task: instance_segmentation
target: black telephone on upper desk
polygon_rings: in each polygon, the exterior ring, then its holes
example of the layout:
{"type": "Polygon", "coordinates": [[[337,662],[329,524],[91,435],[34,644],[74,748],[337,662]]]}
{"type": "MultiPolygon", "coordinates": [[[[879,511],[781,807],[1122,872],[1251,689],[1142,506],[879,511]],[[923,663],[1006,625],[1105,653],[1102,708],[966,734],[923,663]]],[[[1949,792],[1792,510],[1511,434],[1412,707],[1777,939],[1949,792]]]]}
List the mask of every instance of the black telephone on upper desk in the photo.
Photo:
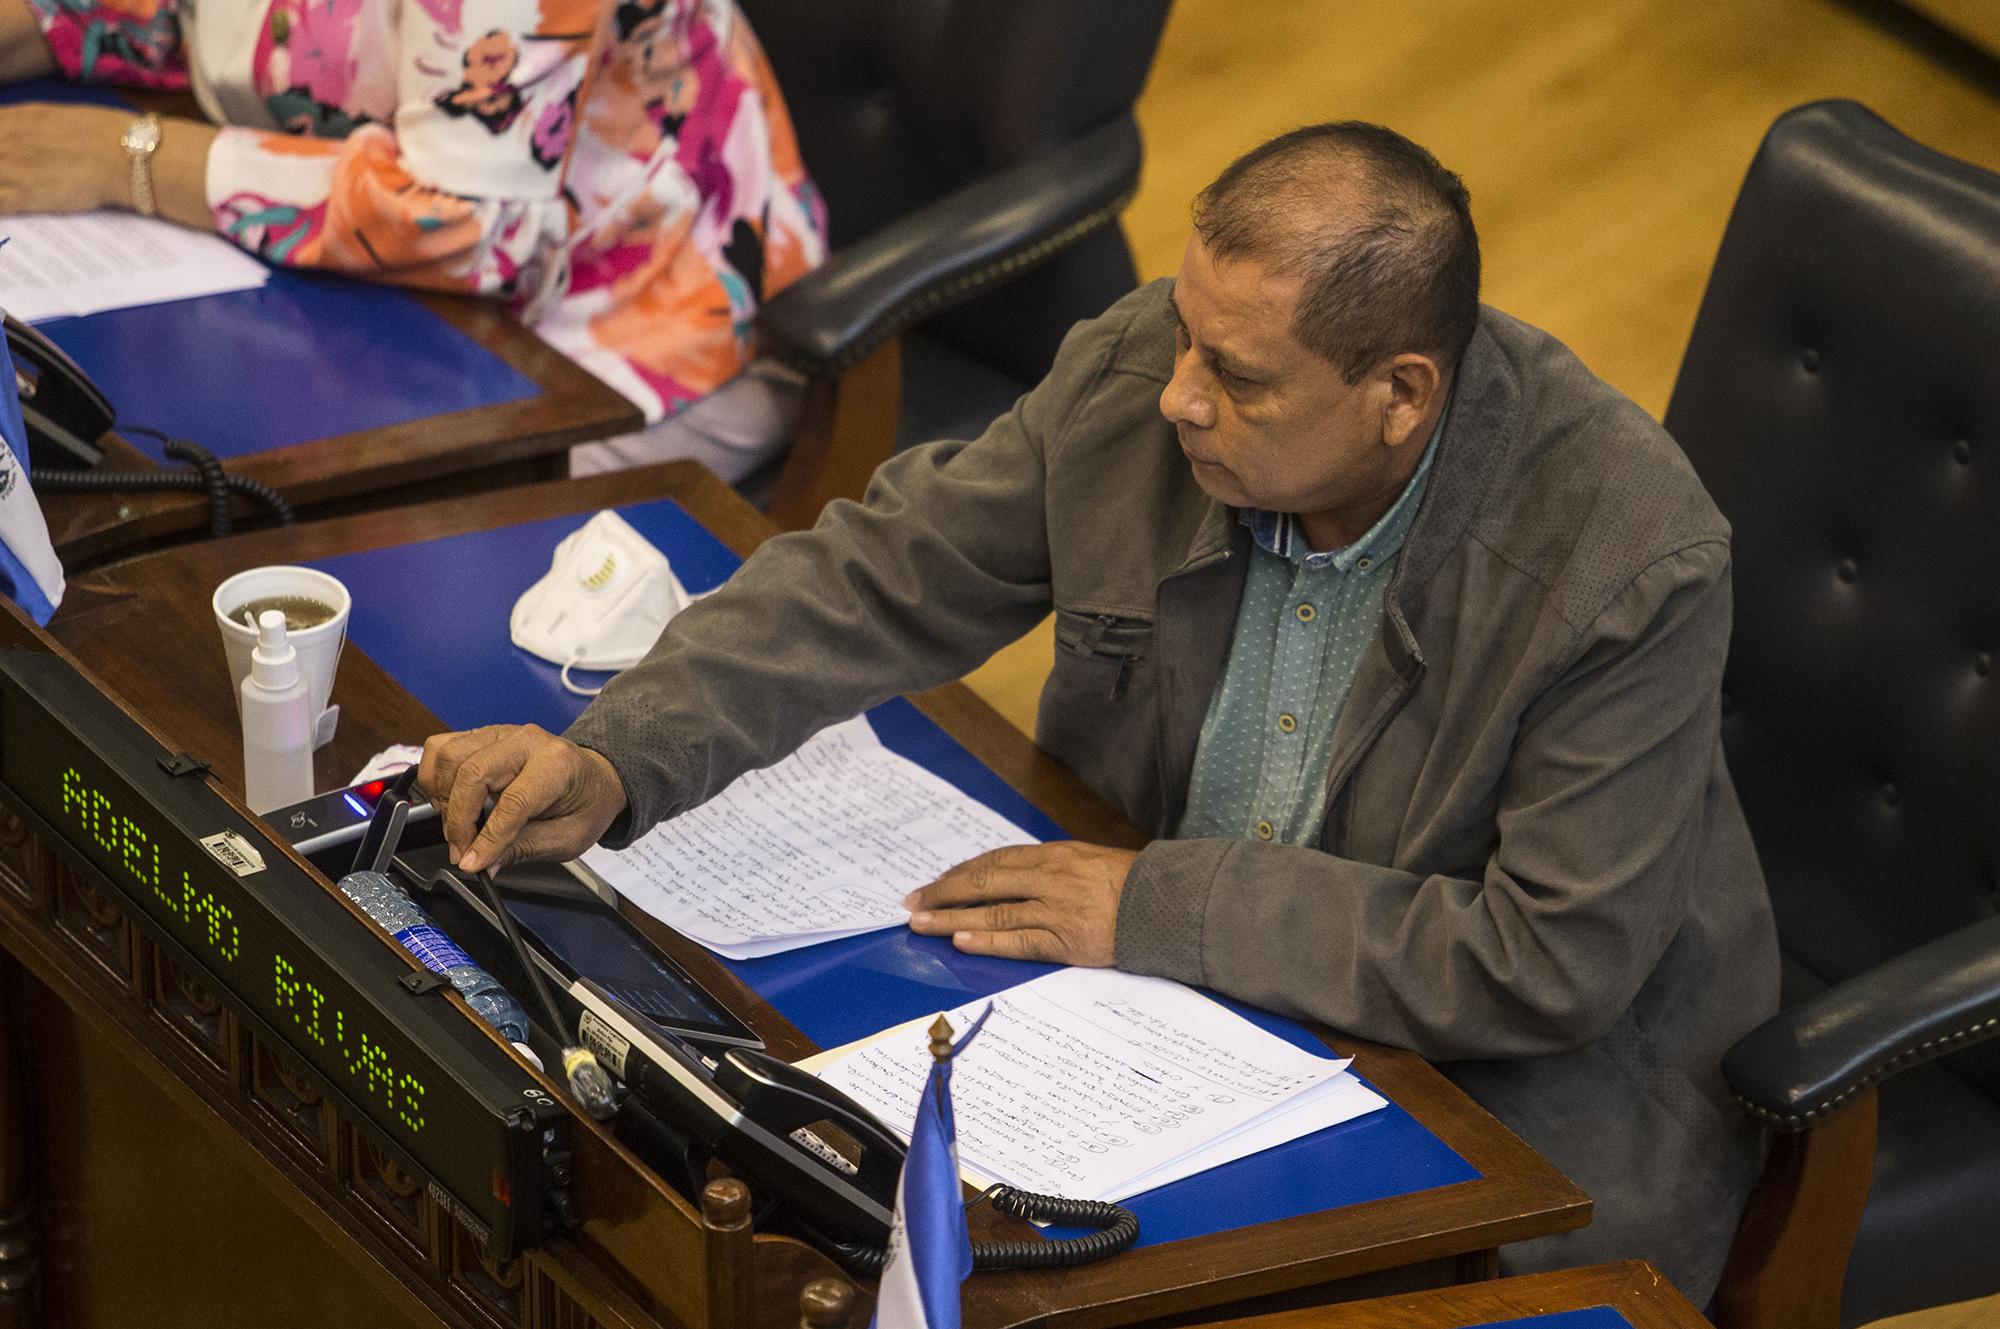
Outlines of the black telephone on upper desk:
{"type": "Polygon", "coordinates": [[[68,355],[34,328],[9,316],[4,319],[7,348],[13,364],[33,469],[90,469],[100,464],[106,455],[99,441],[115,424],[115,412],[106,396],[68,355]]]}

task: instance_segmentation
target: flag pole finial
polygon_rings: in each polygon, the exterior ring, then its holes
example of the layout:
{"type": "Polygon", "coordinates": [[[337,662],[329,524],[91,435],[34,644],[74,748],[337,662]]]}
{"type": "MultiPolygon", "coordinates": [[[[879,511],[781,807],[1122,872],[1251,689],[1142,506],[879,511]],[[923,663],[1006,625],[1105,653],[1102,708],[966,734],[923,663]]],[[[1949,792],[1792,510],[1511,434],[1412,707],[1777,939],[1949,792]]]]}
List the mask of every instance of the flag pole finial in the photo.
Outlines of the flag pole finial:
{"type": "Polygon", "coordinates": [[[950,1059],[953,1048],[953,1029],[941,1013],[930,1027],[930,1051],[936,1061],[942,1063],[950,1059]]]}

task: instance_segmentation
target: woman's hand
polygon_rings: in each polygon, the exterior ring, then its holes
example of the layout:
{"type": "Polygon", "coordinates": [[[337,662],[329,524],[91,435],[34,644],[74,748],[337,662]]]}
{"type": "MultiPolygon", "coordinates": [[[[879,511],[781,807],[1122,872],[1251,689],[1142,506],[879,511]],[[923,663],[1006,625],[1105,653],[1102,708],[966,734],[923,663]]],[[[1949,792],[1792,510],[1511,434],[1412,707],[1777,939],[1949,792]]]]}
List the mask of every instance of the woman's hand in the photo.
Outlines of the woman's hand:
{"type": "Polygon", "coordinates": [[[130,206],[130,166],[120,141],[134,114],[115,108],[48,103],[0,106],[0,216],[27,213],[71,213],[113,206],[130,206]]]}
{"type": "MultiPolygon", "coordinates": [[[[138,114],[125,108],[45,103],[0,106],[0,216],[28,213],[67,213],[132,206],[131,165],[120,140],[138,114]]],[[[162,140],[150,163],[156,206],[161,217],[198,229],[211,230],[215,224],[206,199],[206,164],[217,129],[201,121],[169,117],[162,121],[162,140]]]]}

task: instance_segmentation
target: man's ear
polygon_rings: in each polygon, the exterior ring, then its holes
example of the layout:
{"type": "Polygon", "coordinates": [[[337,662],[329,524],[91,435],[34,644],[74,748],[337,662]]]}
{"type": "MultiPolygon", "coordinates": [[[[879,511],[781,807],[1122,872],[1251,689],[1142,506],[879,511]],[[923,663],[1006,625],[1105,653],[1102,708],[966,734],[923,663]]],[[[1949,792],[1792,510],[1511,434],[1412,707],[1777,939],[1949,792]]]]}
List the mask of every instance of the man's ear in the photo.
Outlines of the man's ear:
{"type": "Polygon", "coordinates": [[[1390,360],[1383,369],[1388,390],[1384,405],[1383,434],[1385,445],[1398,448],[1418,435],[1444,387],[1444,375],[1436,361],[1430,357],[1419,353],[1402,353],[1390,360]]]}

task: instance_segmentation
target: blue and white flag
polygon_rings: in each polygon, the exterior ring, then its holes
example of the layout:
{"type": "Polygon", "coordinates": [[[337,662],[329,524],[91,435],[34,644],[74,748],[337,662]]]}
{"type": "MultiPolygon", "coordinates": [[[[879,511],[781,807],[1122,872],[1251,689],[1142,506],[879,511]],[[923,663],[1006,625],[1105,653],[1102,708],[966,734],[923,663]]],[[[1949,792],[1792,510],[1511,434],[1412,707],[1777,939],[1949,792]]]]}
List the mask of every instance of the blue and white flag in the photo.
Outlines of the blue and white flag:
{"type": "Polygon", "coordinates": [[[39,625],[48,623],[64,593],[64,574],[51,543],[39,504],[29,484],[27,437],[13,380],[11,357],[6,359],[8,382],[0,382],[0,594],[14,599],[39,625]]]}
{"type": "MultiPolygon", "coordinates": [[[[972,1270],[972,1252],[960,1185],[950,1087],[951,1062],[973,1040],[991,1012],[990,1005],[959,1042],[933,1063],[919,1105],[901,1177],[872,1329],[959,1329],[961,1321],[961,1285],[972,1270]]],[[[934,1050],[950,1038],[941,1016],[932,1029],[934,1050]]]]}

